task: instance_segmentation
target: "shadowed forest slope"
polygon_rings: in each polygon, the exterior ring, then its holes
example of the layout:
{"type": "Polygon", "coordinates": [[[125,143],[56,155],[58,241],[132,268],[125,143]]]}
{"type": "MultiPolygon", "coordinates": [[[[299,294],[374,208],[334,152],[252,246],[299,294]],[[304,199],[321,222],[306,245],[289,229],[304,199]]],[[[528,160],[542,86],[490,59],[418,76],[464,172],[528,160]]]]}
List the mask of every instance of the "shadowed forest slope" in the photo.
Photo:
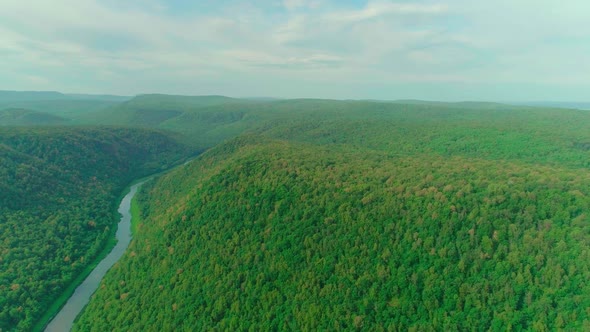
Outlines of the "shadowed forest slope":
{"type": "Polygon", "coordinates": [[[0,127],[0,330],[29,330],[44,312],[73,280],[98,254],[112,236],[112,227],[116,221],[116,200],[125,186],[134,179],[169,167],[186,156],[188,150],[167,134],[151,130],[112,128],[28,127],[0,127]]]}

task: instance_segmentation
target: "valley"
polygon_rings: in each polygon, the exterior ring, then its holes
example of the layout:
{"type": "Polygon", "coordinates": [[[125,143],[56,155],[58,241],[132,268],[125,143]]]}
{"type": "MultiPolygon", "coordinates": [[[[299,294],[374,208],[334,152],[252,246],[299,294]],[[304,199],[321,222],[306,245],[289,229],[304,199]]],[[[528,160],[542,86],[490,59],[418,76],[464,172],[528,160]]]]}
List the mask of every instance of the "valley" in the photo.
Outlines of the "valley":
{"type": "Polygon", "coordinates": [[[412,330],[582,330],[590,328],[590,250],[590,149],[590,115],[587,111],[484,103],[461,103],[353,101],[312,99],[256,100],[211,96],[144,95],[85,109],[73,115],[52,112],[52,106],[34,111],[60,116],[65,122],[0,126],[2,219],[0,294],[0,329],[26,331],[39,322],[44,310],[104,249],[112,247],[118,193],[135,179],[172,168],[143,186],[136,197],[139,216],[129,248],[107,273],[74,325],[73,331],[138,330],[360,330],[383,331],[412,330]]]}
{"type": "Polygon", "coordinates": [[[114,245],[112,231],[116,215],[116,198],[124,187],[134,179],[165,169],[181,159],[189,150],[166,135],[155,131],[136,129],[106,128],[39,127],[2,127],[0,131],[0,253],[0,327],[4,330],[30,330],[58,297],[103,253],[106,247],[114,245]]]}
{"type": "Polygon", "coordinates": [[[128,193],[124,197],[119,206],[118,211],[121,215],[121,219],[117,225],[116,238],[117,244],[109,253],[92,271],[78,287],[58,313],[45,328],[46,332],[57,331],[69,331],[71,328],[75,319],[88,302],[91,295],[95,292],[99,285],[101,280],[109,269],[119,260],[127,248],[131,240],[131,223],[132,219],[131,202],[140,187],[147,180],[144,180],[131,186],[128,193]]]}

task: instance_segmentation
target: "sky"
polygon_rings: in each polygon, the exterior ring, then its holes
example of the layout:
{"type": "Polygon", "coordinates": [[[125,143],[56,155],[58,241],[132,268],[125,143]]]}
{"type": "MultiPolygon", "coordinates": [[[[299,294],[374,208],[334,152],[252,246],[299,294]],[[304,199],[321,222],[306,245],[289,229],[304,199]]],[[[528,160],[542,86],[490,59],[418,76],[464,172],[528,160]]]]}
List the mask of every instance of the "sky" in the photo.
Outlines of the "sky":
{"type": "Polygon", "coordinates": [[[504,101],[590,101],[590,0],[498,0],[490,1],[456,0],[437,1],[427,0],[404,1],[382,0],[219,0],[213,1],[159,0],[0,0],[0,90],[49,90],[70,93],[91,93],[129,95],[149,93],[251,97],[362,99],[419,99],[448,101],[471,100],[504,101]]]}

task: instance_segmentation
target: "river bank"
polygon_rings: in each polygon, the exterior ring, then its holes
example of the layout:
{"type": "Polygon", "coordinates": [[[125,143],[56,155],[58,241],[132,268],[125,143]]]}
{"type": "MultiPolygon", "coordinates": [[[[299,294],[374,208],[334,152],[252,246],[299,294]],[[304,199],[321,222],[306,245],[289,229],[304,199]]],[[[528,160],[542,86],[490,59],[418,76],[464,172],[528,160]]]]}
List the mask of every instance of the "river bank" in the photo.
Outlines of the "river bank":
{"type": "MultiPolygon", "coordinates": [[[[96,257],[72,282],[64,291],[53,303],[48,309],[42,317],[35,325],[32,330],[33,332],[48,331],[46,329],[59,313],[73,295],[77,289],[90,275],[97,267],[114,249],[118,243],[116,235],[120,226],[120,220],[115,228],[112,229],[107,242],[104,248],[96,257]]],[[[175,166],[161,172],[137,179],[130,183],[121,193],[116,202],[122,202],[130,192],[134,186],[140,186],[144,183],[185,165],[197,158],[199,154],[192,156],[175,166]]],[[[139,207],[132,198],[130,201],[130,210],[131,218],[129,227],[132,236],[137,229],[137,224],[139,220],[139,207]]],[[[120,207],[119,203],[119,210],[115,205],[114,209],[119,213],[120,207]]],[[[80,313],[86,304],[79,310],[80,313]]]]}
{"type": "MultiPolygon", "coordinates": [[[[106,273],[119,259],[124,253],[131,240],[131,201],[141,185],[147,180],[142,181],[131,185],[128,192],[121,201],[118,211],[121,217],[116,229],[116,235],[109,240],[109,244],[114,243],[114,245],[107,245],[95,261],[95,262],[85,269],[85,273],[81,274],[69,288],[54,303],[46,315],[47,317],[45,323],[49,322],[44,331],[66,331],[70,330],[75,318],[88,302],[91,296],[98,287],[103,277],[106,273]],[[54,308],[58,308],[57,312],[54,308]]],[[[34,329],[38,331],[43,330],[43,325],[39,324],[34,329]]]]}

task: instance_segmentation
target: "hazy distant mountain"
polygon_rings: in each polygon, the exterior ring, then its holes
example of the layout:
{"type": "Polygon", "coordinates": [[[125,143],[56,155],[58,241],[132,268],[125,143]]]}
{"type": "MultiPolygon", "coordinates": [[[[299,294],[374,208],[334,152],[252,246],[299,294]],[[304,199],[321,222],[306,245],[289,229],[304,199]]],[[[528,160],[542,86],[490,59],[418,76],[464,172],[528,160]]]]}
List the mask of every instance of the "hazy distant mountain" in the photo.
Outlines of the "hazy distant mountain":
{"type": "Polygon", "coordinates": [[[544,102],[528,102],[510,103],[516,105],[525,105],[539,107],[565,108],[573,109],[590,110],[590,102],[544,102]]]}
{"type": "MultiPolygon", "coordinates": [[[[58,92],[48,91],[4,91],[0,90],[0,110],[5,109],[16,109],[41,112],[59,117],[63,120],[75,120],[85,113],[102,109],[130,100],[132,97],[123,96],[107,95],[77,94],[66,94],[58,92]]],[[[14,125],[14,121],[17,121],[19,125],[26,124],[38,124],[38,122],[50,124],[34,115],[33,123],[30,123],[30,113],[24,118],[14,119],[13,115],[8,115],[1,119],[0,125],[14,125]]],[[[49,122],[56,123],[54,120],[49,122]]]]}
{"type": "Polygon", "coordinates": [[[70,99],[96,100],[106,101],[121,102],[129,100],[133,98],[132,96],[107,95],[99,94],[100,95],[88,94],[66,94],[65,96],[70,99]]]}
{"type": "Polygon", "coordinates": [[[128,96],[104,95],[82,94],[68,94],[52,91],[14,91],[0,90],[0,102],[35,101],[71,100],[90,100],[113,101],[119,102],[128,100],[132,98],[128,96]]]}
{"type": "Polygon", "coordinates": [[[47,113],[34,111],[25,109],[6,109],[4,110],[0,110],[0,126],[12,126],[16,125],[20,126],[31,125],[51,125],[62,124],[67,123],[67,120],[61,117],[47,113]]]}
{"type": "Polygon", "coordinates": [[[51,91],[6,91],[0,90],[0,102],[26,101],[51,100],[68,99],[68,97],[62,93],[51,91]]]}
{"type": "Polygon", "coordinates": [[[445,102],[437,101],[418,100],[410,99],[404,99],[400,100],[391,101],[392,103],[414,105],[422,105],[442,107],[450,107],[463,109],[464,108],[491,109],[503,109],[512,108],[514,107],[507,104],[494,102],[476,101],[445,102]]]}

